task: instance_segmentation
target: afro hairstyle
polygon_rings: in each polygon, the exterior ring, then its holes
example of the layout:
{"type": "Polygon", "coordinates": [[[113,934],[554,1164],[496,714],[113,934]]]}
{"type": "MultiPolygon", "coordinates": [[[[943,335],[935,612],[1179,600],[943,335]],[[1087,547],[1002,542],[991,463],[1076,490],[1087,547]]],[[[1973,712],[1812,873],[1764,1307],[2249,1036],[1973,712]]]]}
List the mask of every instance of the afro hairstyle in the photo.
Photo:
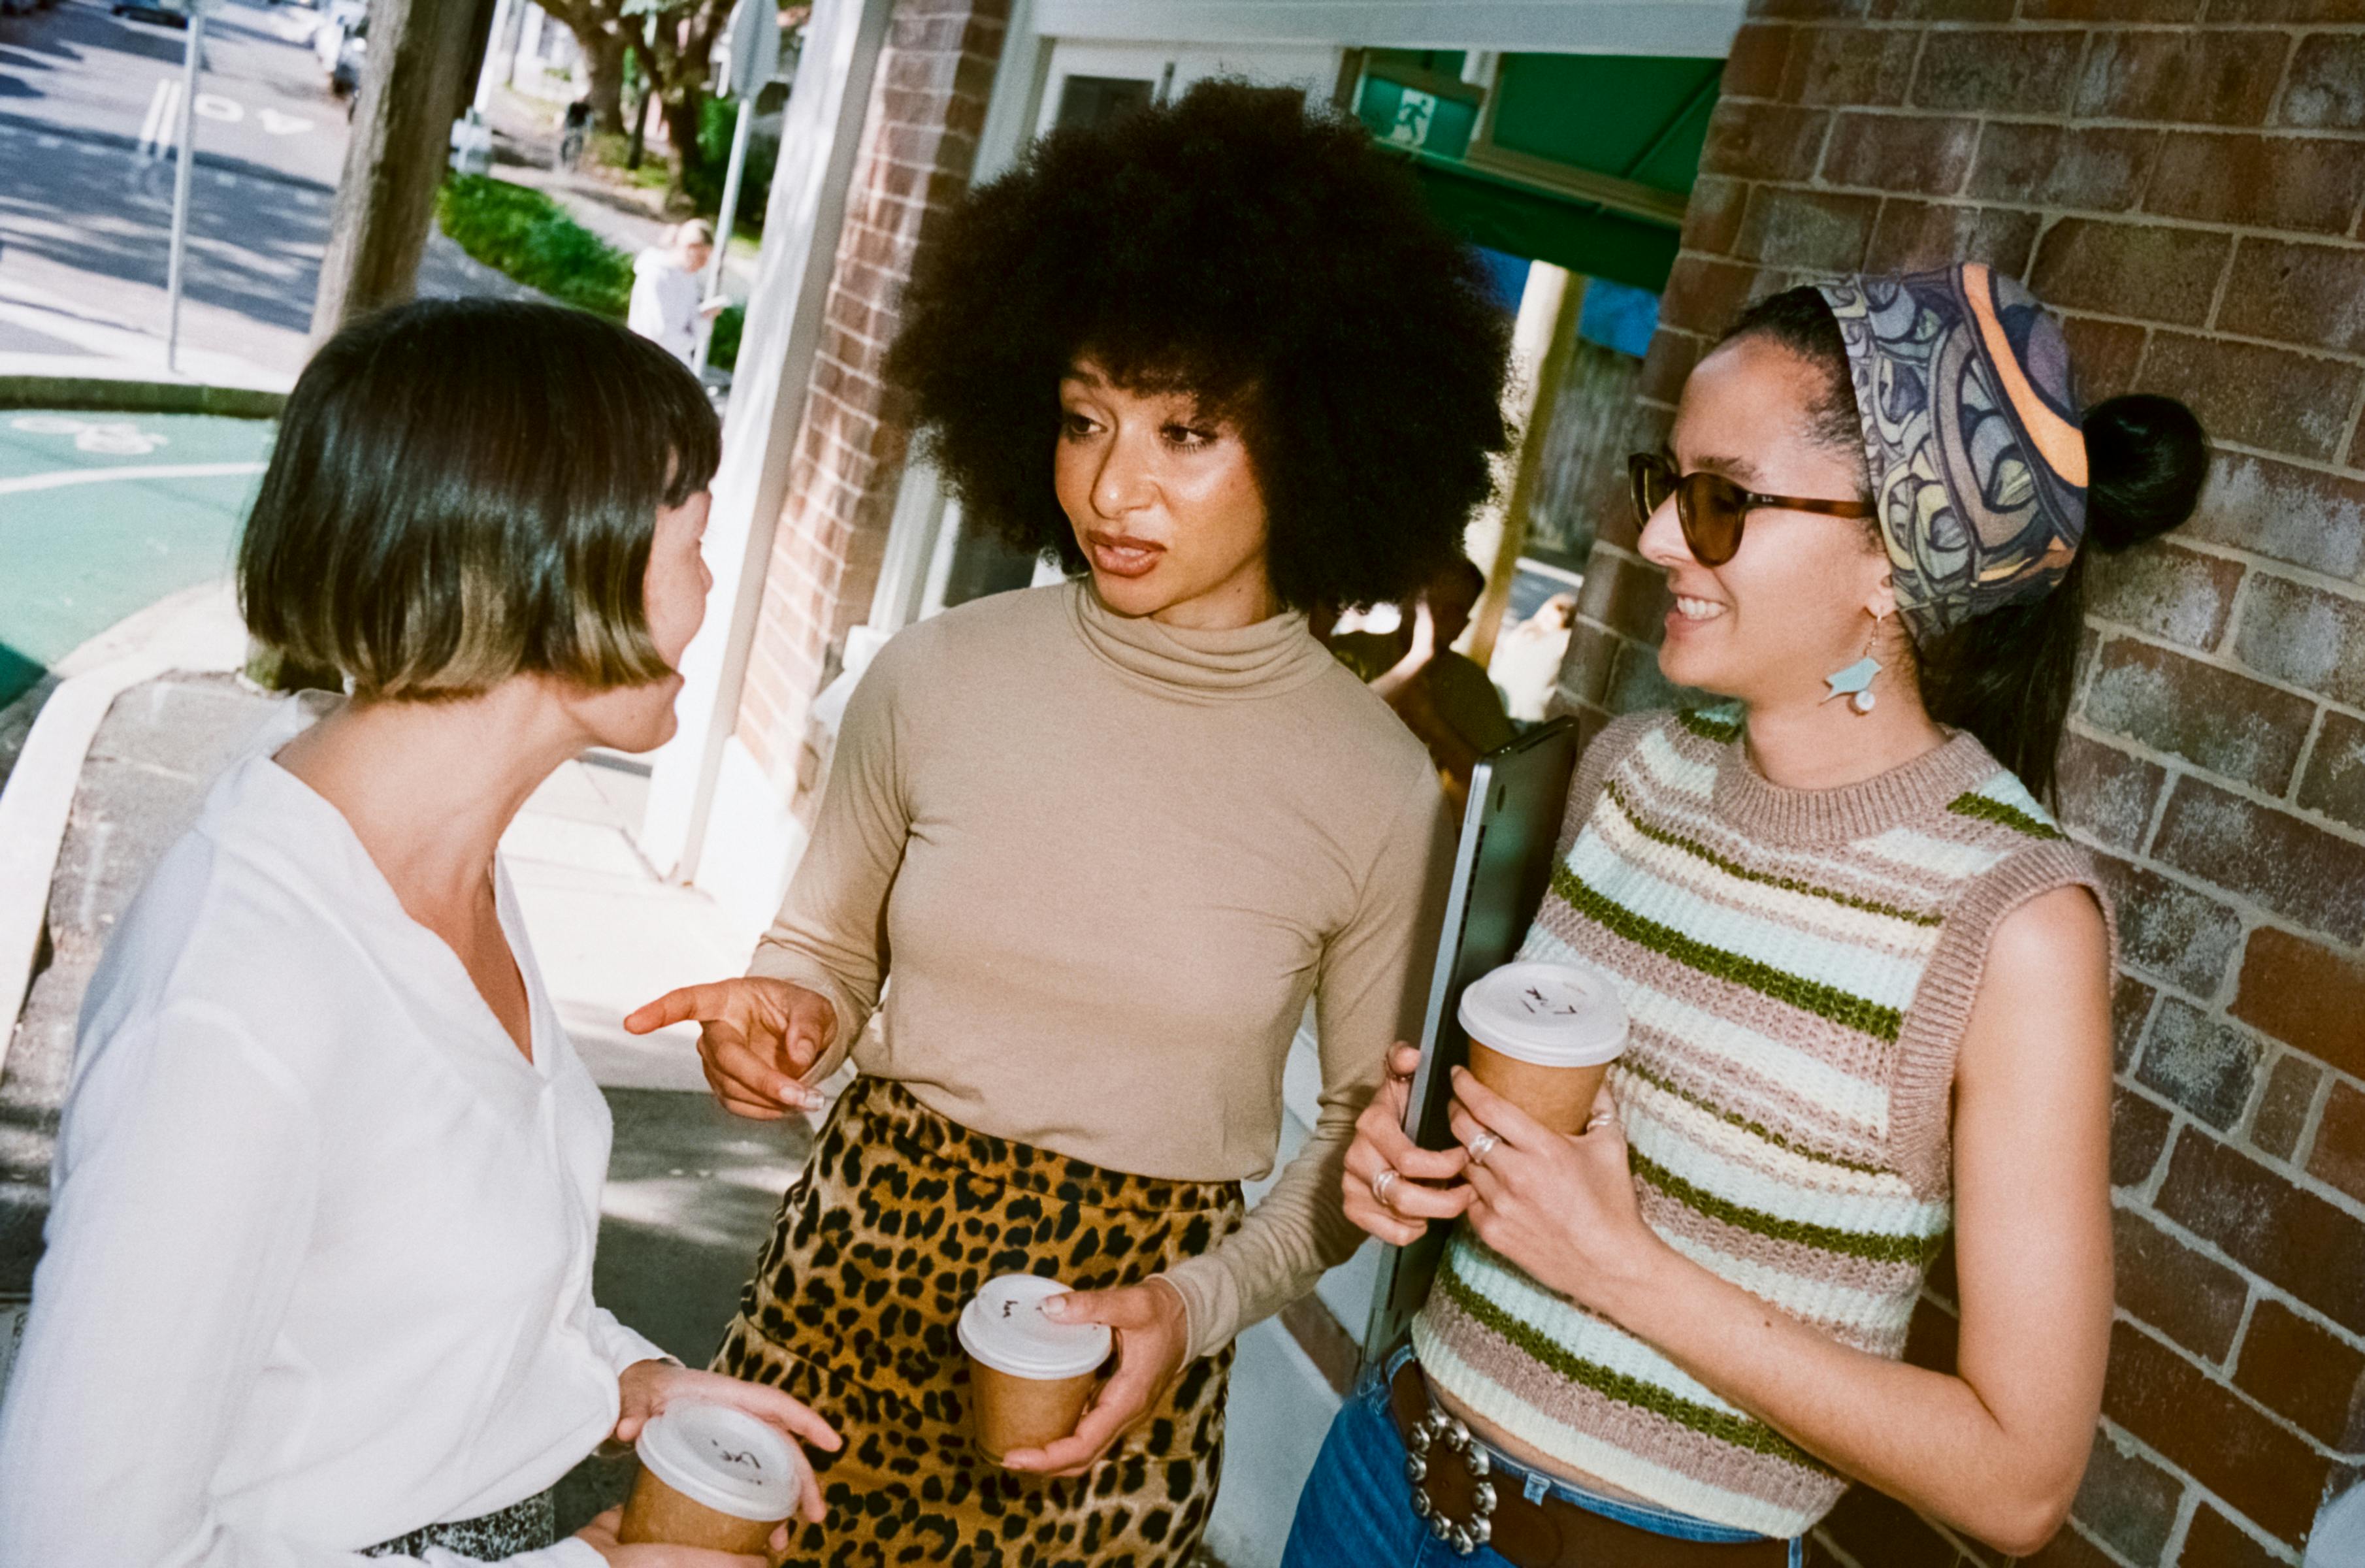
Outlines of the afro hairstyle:
{"type": "Polygon", "coordinates": [[[1412,174],[1351,119],[1308,110],[1299,91],[1217,80],[1099,128],[1058,129],[1037,142],[1012,172],[970,192],[916,255],[886,375],[908,400],[918,441],[972,518],[1025,551],[1057,554],[1071,575],[1086,568],[1052,483],[1060,378],[1083,356],[1135,391],[1184,391],[1240,431],[1268,512],[1268,576],[1285,606],[1355,606],[1406,598],[1461,547],[1468,516],[1493,490],[1492,458],[1511,440],[1501,408],[1511,327],[1477,256],[1433,218],[1412,174]]]}

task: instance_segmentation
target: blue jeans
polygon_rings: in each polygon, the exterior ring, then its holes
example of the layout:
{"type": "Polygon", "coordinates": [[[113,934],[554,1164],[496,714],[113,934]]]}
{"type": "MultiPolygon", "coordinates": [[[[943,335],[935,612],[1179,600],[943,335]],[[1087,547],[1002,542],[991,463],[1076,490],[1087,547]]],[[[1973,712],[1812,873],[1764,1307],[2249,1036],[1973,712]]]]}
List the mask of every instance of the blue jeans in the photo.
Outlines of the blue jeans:
{"type": "MultiPolygon", "coordinates": [[[[1407,1450],[1388,1409],[1387,1383],[1413,1352],[1402,1348],[1363,1376],[1335,1418],[1300,1498],[1281,1568],[1513,1568],[1505,1557],[1485,1546],[1465,1559],[1432,1537],[1426,1523],[1414,1514],[1404,1470],[1407,1450]]],[[[1676,1539],[1709,1542],[1746,1542],[1763,1537],[1644,1504],[1611,1498],[1530,1471],[1490,1449],[1494,1483],[1499,1492],[1555,1498],[1641,1530],[1676,1539]]],[[[1790,1541],[1790,1568],[1802,1563],[1803,1539],[1790,1541]]]]}

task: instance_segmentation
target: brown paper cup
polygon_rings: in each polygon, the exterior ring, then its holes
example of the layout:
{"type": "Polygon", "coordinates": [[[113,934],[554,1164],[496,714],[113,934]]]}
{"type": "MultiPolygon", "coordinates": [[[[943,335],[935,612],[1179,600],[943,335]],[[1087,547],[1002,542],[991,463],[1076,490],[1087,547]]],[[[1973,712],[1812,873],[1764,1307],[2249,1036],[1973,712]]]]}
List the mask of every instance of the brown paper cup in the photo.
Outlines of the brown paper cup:
{"type": "Polygon", "coordinates": [[[780,1521],[750,1520],[725,1514],[680,1495],[644,1465],[624,1508],[618,1532],[619,1543],[659,1543],[695,1547],[740,1554],[768,1554],[769,1538],[780,1521]]]}
{"type": "Polygon", "coordinates": [[[989,1460],[1000,1465],[1011,1450],[1044,1447],[1074,1432],[1098,1378],[1097,1371],[1063,1378],[1034,1380],[991,1368],[970,1356],[972,1436],[977,1448],[989,1460]]]}
{"type": "Polygon", "coordinates": [[[1570,1136],[1581,1132],[1590,1116],[1609,1063],[1564,1067],[1544,1067],[1506,1056],[1473,1039],[1469,1052],[1469,1069],[1482,1083],[1556,1132],[1570,1136]]]}

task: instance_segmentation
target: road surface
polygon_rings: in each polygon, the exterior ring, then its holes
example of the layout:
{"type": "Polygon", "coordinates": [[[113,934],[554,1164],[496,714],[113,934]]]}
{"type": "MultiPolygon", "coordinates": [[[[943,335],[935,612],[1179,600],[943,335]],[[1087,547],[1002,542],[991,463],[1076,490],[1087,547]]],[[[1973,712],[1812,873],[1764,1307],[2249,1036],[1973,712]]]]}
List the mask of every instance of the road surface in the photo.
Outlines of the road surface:
{"type": "MultiPolygon", "coordinates": [[[[163,339],[174,148],[185,33],[169,27],[119,17],[95,0],[62,0],[53,9],[0,20],[0,364],[71,375],[74,357],[152,358],[163,339]],[[37,364],[17,356],[56,356],[57,364],[37,364]]],[[[182,334],[186,355],[203,378],[282,385],[300,365],[349,128],[308,41],[317,15],[300,6],[229,0],[207,26],[206,57],[194,106],[196,155],[182,334]]],[[[523,293],[435,235],[421,274],[422,294],[523,293]]]]}

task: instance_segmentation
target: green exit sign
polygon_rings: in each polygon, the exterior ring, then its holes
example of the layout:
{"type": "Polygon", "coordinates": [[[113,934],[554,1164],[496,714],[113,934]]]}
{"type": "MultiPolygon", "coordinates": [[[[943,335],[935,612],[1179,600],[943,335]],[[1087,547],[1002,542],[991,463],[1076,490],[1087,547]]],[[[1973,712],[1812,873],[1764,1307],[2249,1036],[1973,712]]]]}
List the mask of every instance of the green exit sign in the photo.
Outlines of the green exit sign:
{"type": "Polygon", "coordinates": [[[1365,77],[1357,105],[1357,116],[1378,140],[1446,158],[1461,159],[1466,152],[1475,128],[1479,105],[1463,98],[1437,94],[1374,74],[1365,77]]]}

